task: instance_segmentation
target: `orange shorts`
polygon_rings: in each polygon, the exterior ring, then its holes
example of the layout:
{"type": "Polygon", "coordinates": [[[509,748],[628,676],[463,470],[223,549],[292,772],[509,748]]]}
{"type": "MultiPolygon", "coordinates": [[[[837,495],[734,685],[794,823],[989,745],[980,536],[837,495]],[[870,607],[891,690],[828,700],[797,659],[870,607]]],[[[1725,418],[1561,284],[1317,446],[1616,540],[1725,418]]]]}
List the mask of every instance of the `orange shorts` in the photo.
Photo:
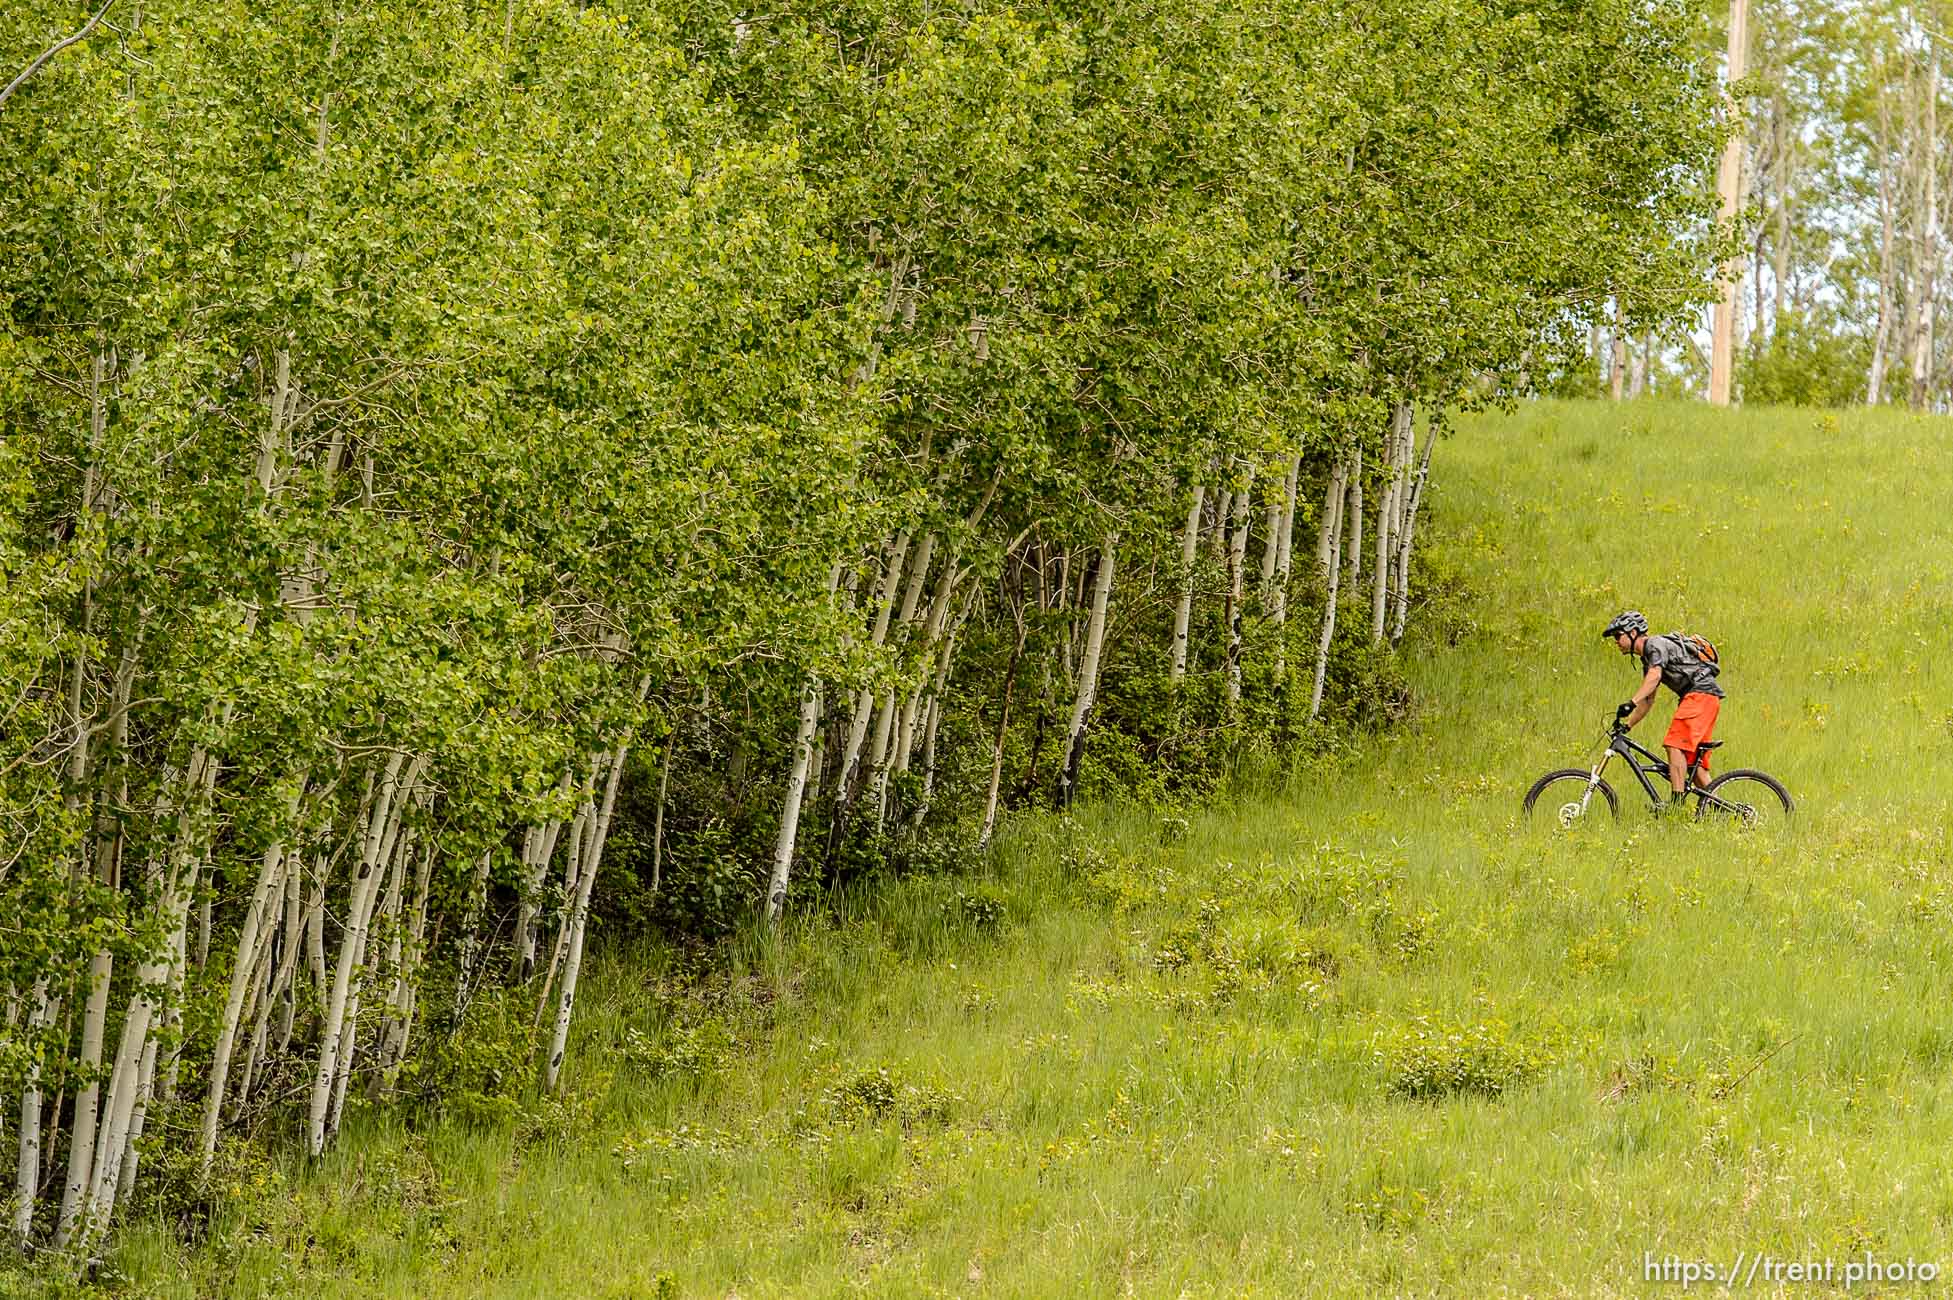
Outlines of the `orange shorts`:
{"type": "MultiPolygon", "coordinates": [[[[1679,701],[1672,720],[1663,740],[1663,746],[1682,750],[1685,760],[1693,762],[1697,746],[1710,739],[1719,713],[1720,697],[1702,692],[1692,692],[1679,701]]],[[[1709,755],[1705,754],[1699,770],[1707,771],[1709,755]]]]}

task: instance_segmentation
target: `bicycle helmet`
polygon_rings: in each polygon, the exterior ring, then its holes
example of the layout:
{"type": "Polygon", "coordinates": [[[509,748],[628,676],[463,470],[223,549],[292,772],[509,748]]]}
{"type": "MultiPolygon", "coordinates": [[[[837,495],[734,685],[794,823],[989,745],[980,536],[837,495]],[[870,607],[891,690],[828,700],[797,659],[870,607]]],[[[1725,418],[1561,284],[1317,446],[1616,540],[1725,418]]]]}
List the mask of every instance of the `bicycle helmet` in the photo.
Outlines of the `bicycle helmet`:
{"type": "Polygon", "coordinates": [[[1633,636],[1638,636],[1647,633],[1649,625],[1645,615],[1636,610],[1627,610],[1617,615],[1607,626],[1602,634],[1602,639],[1610,640],[1623,633],[1633,636]]]}

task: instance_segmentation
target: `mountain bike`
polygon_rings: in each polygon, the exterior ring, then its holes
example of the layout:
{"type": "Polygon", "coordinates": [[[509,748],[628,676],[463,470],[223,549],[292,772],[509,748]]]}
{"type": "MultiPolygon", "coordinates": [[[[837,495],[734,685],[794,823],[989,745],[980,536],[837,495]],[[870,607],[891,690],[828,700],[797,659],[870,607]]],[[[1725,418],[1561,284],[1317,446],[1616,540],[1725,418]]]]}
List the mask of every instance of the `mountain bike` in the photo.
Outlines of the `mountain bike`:
{"type": "MultiPolygon", "coordinates": [[[[1561,769],[1542,776],[1525,795],[1524,810],[1529,819],[1537,806],[1554,816],[1563,829],[1595,815],[1600,805],[1616,821],[1620,815],[1619,799],[1602,775],[1614,756],[1624,759],[1637,779],[1656,815],[1667,813],[1668,765],[1666,759],[1635,742],[1618,719],[1611,722],[1604,751],[1591,769],[1561,769]]],[[[1698,768],[1722,741],[1701,744],[1688,768],[1686,800],[1694,800],[1694,819],[1703,822],[1719,822],[1749,828],[1786,828],[1795,811],[1792,797],[1778,780],[1758,770],[1742,769],[1730,771],[1700,787],[1695,783],[1698,768]]]]}

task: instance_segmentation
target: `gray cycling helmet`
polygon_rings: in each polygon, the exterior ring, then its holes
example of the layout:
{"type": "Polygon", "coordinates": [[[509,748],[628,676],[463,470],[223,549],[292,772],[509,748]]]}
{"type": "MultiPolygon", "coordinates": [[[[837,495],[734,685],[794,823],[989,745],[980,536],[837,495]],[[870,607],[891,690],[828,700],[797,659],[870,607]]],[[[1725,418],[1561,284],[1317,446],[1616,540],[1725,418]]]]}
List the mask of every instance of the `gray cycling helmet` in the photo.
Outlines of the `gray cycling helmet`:
{"type": "Polygon", "coordinates": [[[1648,630],[1649,625],[1645,616],[1638,610],[1627,610],[1617,615],[1607,626],[1602,635],[1603,639],[1610,640],[1623,633],[1633,636],[1644,635],[1648,630]]]}

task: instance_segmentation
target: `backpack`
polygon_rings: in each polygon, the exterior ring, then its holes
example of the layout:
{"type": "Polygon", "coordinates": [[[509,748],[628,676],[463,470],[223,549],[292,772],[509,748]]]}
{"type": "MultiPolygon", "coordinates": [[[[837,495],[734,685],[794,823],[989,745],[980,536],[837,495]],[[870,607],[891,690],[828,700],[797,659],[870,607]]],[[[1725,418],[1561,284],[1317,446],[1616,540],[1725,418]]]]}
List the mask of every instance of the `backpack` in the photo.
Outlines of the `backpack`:
{"type": "Polygon", "coordinates": [[[1718,674],[1720,666],[1719,653],[1715,645],[1704,636],[1677,631],[1669,634],[1672,639],[1679,643],[1696,662],[1709,668],[1712,676],[1718,674]]]}

